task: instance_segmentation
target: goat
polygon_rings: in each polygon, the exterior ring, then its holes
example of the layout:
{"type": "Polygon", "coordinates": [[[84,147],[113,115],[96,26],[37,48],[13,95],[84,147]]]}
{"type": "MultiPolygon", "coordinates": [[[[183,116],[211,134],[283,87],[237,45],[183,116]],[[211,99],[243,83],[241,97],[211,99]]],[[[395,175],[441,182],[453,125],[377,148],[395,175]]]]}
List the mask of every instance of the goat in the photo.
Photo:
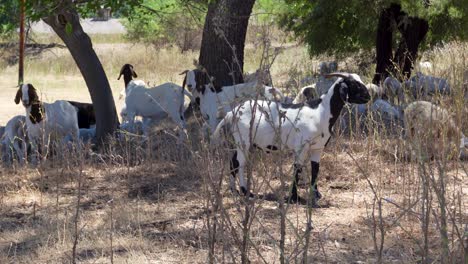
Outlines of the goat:
{"type": "Polygon", "coordinates": [[[15,156],[17,156],[19,164],[24,164],[27,154],[27,143],[26,130],[25,123],[26,125],[26,120],[25,116],[17,115],[9,120],[6,125],[4,134],[2,142],[3,151],[2,159],[4,163],[10,164],[14,160],[15,156]]]}
{"type": "Polygon", "coordinates": [[[166,83],[149,89],[144,86],[138,85],[131,81],[126,88],[126,96],[125,100],[126,110],[126,118],[132,126],[136,116],[141,116],[144,118],[150,118],[154,120],[161,120],[168,116],[176,123],[179,128],[185,131],[184,108],[184,95],[191,97],[183,88],[173,83],[166,83]]]}
{"type": "Polygon", "coordinates": [[[422,74],[421,72],[417,72],[415,76],[411,77],[408,81],[405,82],[406,87],[410,89],[412,93],[414,98],[425,98],[425,97],[437,94],[445,95],[449,95],[451,92],[451,88],[447,80],[447,79],[426,75],[422,74]]]}
{"type": "Polygon", "coordinates": [[[432,157],[436,158],[445,157],[455,150],[459,151],[467,147],[467,139],[451,117],[447,110],[430,102],[422,101],[414,101],[405,108],[404,113],[405,136],[409,142],[416,146],[415,151],[419,151],[423,158],[428,158],[432,157]]]}
{"type": "MultiPolygon", "coordinates": [[[[181,73],[186,75],[183,82],[183,87],[187,86],[192,93],[198,106],[200,106],[200,110],[205,120],[207,120],[212,132],[215,130],[218,123],[218,119],[224,117],[225,113],[231,111],[234,106],[241,102],[250,98],[254,98],[258,95],[268,100],[283,101],[285,97],[279,89],[261,84],[260,80],[252,82],[220,87],[213,84],[206,71],[197,69],[190,71],[185,71],[181,73]],[[260,94],[257,92],[259,87],[261,90],[260,94]]],[[[260,79],[263,77],[259,76],[260,79]]]]}
{"type": "Polygon", "coordinates": [[[200,110],[205,120],[207,120],[212,132],[215,130],[219,119],[223,118],[227,112],[231,111],[234,107],[243,101],[259,96],[261,98],[272,101],[283,101],[284,97],[280,90],[269,86],[261,86],[261,93],[257,92],[256,83],[244,83],[230,86],[226,86],[216,89],[207,85],[206,89],[199,90],[200,98],[200,110]]]}
{"type": "Polygon", "coordinates": [[[358,75],[346,73],[332,73],[327,77],[339,77],[326,94],[316,99],[312,99],[300,104],[285,105],[276,102],[257,100],[250,100],[243,103],[227,114],[217,127],[213,135],[213,142],[217,142],[220,136],[220,132],[225,125],[233,137],[237,148],[231,160],[230,165],[231,172],[230,181],[231,190],[235,190],[235,178],[238,171],[239,175],[240,187],[243,194],[249,193],[243,174],[246,161],[248,157],[248,150],[253,146],[265,150],[289,149],[295,153],[295,160],[294,164],[295,172],[293,183],[292,192],[287,201],[297,202],[301,200],[297,193],[297,182],[303,168],[305,160],[310,158],[312,167],[312,176],[311,185],[314,191],[314,201],[322,197],[318,190],[317,183],[321,153],[332,135],[332,129],[345,103],[352,103],[363,104],[370,100],[369,92],[358,75]]]}
{"type": "MultiPolygon", "coordinates": [[[[75,107],[68,102],[63,100],[58,100],[51,104],[41,102],[36,89],[32,84],[22,84],[17,92],[14,100],[16,104],[22,103],[26,111],[26,118],[27,134],[31,143],[32,157],[32,162],[37,163],[37,152],[36,152],[38,144],[42,143],[44,147],[48,150],[50,142],[61,140],[61,143],[65,143],[65,136],[70,134],[74,140],[78,137],[79,133],[77,111],[75,107]]],[[[44,157],[44,159],[48,153],[46,151],[44,157]]]]}
{"type": "Polygon", "coordinates": [[[382,86],[384,89],[388,99],[394,104],[396,103],[401,104],[405,102],[404,92],[402,86],[402,84],[395,78],[390,76],[386,78],[382,84],[382,86]]]}
{"type": "Polygon", "coordinates": [[[81,129],[83,128],[88,129],[92,127],[90,126],[96,125],[96,119],[93,104],[89,103],[85,103],[73,101],[66,101],[68,102],[74,106],[77,110],[78,127],[81,129]]]}

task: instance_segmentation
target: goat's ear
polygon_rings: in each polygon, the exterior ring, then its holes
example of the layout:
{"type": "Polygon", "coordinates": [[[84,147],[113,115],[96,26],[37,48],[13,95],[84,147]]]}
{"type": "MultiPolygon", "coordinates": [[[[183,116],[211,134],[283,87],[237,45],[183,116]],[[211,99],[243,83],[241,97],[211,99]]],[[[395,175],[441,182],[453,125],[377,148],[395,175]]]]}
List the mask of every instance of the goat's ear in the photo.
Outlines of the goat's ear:
{"type": "Polygon", "coordinates": [[[138,77],[137,73],[133,70],[133,66],[131,69],[131,70],[133,78],[137,78],[138,77]]]}
{"type": "Polygon", "coordinates": [[[185,89],[186,82],[187,76],[185,76],[183,80],[182,88],[185,89]]]}
{"type": "Polygon", "coordinates": [[[120,79],[123,74],[124,69],[126,65],[124,65],[124,67],[123,65],[121,69],[118,77],[117,80],[121,80],[120,79]]]}
{"type": "Polygon", "coordinates": [[[182,72],[178,74],[181,75],[188,74],[186,73],[190,70],[185,70],[182,72]]]}
{"type": "Polygon", "coordinates": [[[348,85],[344,82],[341,82],[339,90],[340,96],[342,100],[346,102],[348,99],[349,89],[348,85]]]}
{"type": "Polygon", "coordinates": [[[20,86],[16,94],[14,101],[16,104],[19,104],[20,101],[22,96],[22,86],[20,86]]]}
{"type": "Polygon", "coordinates": [[[39,100],[39,99],[36,88],[31,84],[28,84],[28,91],[29,99],[31,102],[39,100]]]}

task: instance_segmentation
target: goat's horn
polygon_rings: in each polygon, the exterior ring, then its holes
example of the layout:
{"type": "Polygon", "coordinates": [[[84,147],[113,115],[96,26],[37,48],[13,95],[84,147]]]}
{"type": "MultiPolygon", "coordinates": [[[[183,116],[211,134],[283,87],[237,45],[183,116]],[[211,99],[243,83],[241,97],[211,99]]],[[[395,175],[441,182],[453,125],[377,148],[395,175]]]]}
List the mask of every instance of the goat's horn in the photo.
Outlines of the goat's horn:
{"type": "Polygon", "coordinates": [[[350,77],[350,74],[348,73],[338,72],[334,72],[336,73],[331,73],[323,75],[325,76],[325,78],[337,77],[348,78],[350,77]]]}
{"type": "Polygon", "coordinates": [[[190,71],[188,70],[184,70],[184,71],[179,74],[179,75],[183,75],[187,73],[188,72],[190,71]]]}

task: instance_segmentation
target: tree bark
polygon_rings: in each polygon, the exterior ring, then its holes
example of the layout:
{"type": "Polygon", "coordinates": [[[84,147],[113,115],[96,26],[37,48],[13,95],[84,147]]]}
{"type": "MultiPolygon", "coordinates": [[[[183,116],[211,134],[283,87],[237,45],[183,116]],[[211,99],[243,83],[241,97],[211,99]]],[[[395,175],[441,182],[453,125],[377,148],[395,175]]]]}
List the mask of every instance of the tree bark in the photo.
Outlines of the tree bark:
{"type": "Polygon", "coordinates": [[[394,24],[394,20],[395,14],[397,14],[401,11],[401,7],[396,4],[392,4],[387,8],[382,11],[378,23],[376,43],[376,61],[377,59],[376,72],[372,82],[377,85],[390,75],[392,71],[392,57],[393,53],[392,51],[394,24]]]}
{"type": "Polygon", "coordinates": [[[402,39],[394,57],[395,64],[400,68],[394,70],[397,70],[401,71],[403,77],[408,78],[411,76],[411,72],[413,68],[414,62],[417,58],[418,50],[420,44],[428,32],[429,26],[427,21],[416,17],[406,17],[406,23],[402,23],[401,19],[397,20],[398,28],[402,35],[402,39]]]}
{"type": "Polygon", "coordinates": [[[44,22],[51,26],[56,33],[62,40],[68,48],[84,79],[88,88],[96,115],[96,136],[99,144],[103,143],[105,139],[113,134],[118,125],[118,119],[114,100],[110,86],[102,65],[93,48],[91,40],[87,34],[83,30],[79,21],[79,16],[75,9],[69,6],[65,6],[53,15],[43,18],[44,22]]]}
{"type": "Polygon", "coordinates": [[[419,45],[427,34],[429,28],[427,20],[415,17],[408,17],[399,4],[391,4],[389,7],[383,10],[379,19],[377,34],[376,46],[377,64],[376,71],[372,83],[379,85],[388,75],[393,75],[401,81],[405,78],[409,78],[415,61],[417,57],[419,45]],[[402,36],[394,56],[392,51],[393,39],[393,32],[397,27],[402,36]]]}
{"type": "Polygon", "coordinates": [[[214,1],[210,1],[205,21],[199,60],[200,65],[208,71],[209,75],[215,77],[214,83],[218,86],[225,86],[243,82],[244,50],[244,46],[249,19],[255,0],[218,0],[214,1]]]}

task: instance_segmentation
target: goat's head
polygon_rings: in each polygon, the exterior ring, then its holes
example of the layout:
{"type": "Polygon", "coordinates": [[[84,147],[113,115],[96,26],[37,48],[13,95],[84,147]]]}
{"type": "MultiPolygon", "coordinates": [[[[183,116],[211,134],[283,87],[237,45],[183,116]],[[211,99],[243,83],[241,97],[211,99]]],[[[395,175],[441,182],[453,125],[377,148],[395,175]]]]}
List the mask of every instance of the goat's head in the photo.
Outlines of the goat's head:
{"type": "Polygon", "coordinates": [[[199,100],[200,95],[205,93],[206,86],[210,84],[211,80],[210,80],[208,75],[205,70],[196,69],[194,70],[187,70],[179,74],[182,75],[186,74],[185,75],[182,86],[185,87],[185,84],[188,88],[188,89],[192,94],[195,98],[198,105],[199,105],[200,98],[199,100]]]}
{"type": "Polygon", "coordinates": [[[14,100],[17,105],[21,100],[22,102],[23,106],[27,107],[32,105],[33,103],[38,102],[39,102],[39,97],[36,89],[33,85],[28,83],[29,84],[24,84],[20,86],[17,92],[14,100]]]}
{"type": "Polygon", "coordinates": [[[128,84],[133,78],[137,78],[138,76],[134,70],[134,69],[133,65],[129,64],[124,64],[121,69],[120,72],[119,76],[117,80],[121,80],[120,79],[123,74],[124,78],[125,86],[126,88],[128,84]]]}
{"type": "Polygon", "coordinates": [[[343,101],[346,102],[358,104],[363,104],[368,102],[371,98],[368,90],[366,86],[357,74],[343,73],[333,73],[325,75],[326,78],[333,77],[340,77],[343,79],[337,81],[336,84],[339,84],[337,88],[340,96],[343,101]]]}

